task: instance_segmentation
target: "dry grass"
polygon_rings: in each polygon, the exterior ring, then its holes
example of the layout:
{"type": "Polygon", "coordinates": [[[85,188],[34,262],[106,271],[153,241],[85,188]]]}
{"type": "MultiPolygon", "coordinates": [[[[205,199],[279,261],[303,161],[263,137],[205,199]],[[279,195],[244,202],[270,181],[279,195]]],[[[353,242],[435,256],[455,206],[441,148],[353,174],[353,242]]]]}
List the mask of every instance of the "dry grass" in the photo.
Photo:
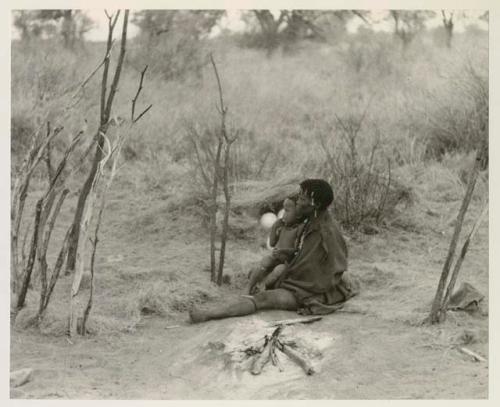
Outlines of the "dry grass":
{"type": "MultiPolygon", "coordinates": [[[[360,36],[329,45],[310,44],[293,54],[274,53],[269,59],[261,51],[238,48],[227,39],[216,40],[212,45],[223,83],[230,127],[242,131],[235,148],[234,170],[235,210],[232,219],[226,271],[228,284],[217,289],[209,283],[209,275],[203,271],[208,264],[208,238],[199,204],[199,186],[194,180],[192,152],[186,140],[186,121],[208,129],[217,124],[218,116],[215,106],[217,88],[210,67],[203,67],[197,75],[178,81],[165,81],[160,76],[146,75],[141,101],[154,104],[147,117],[138,124],[129,140],[122,168],[112,188],[105,214],[102,244],[98,250],[96,297],[88,328],[95,333],[131,329],[140,322],[143,313],[153,313],[168,318],[185,318],[185,312],[191,305],[244,287],[249,265],[261,259],[264,234],[254,217],[258,211],[248,214],[247,209],[258,204],[271,186],[282,184],[294,190],[293,184],[305,177],[329,176],[317,133],[328,135],[336,116],[345,117],[358,113],[372,100],[359,136],[359,148],[365,158],[377,128],[381,157],[392,157],[394,184],[412,191],[413,207],[408,207],[405,201],[397,202],[387,225],[422,233],[447,226],[452,219],[439,216],[439,223],[426,211],[435,212],[443,205],[454,205],[462,198],[471,154],[451,152],[441,156],[439,162],[426,157],[428,141],[434,137],[429,128],[430,113],[438,115],[443,105],[466,114],[474,105],[457,96],[459,90],[452,85],[463,76],[470,60],[487,67],[486,38],[457,35],[455,48],[450,51],[425,41],[415,43],[404,57],[391,44],[391,36],[360,36]]],[[[68,63],[63,66],[55,64],[50,44],[25,48],[16,43],[12,50],[12,139],[13,167],[25,149],[30,133],[51,106],[57,105],[57,94],[93,70],[102,56],[103,44],[89,44],[84,53],[57,55],[68,63]],[[31,65],[38,67],[36,76],[30,69],[31,65]],[[43,93],[44,103],[38,103],[43,93]]],[[[65,119],[65,129],[59,142],[64,144],[85,119],[90,133],[95,129],[98,77],[88,85],[80,107],[65,119]]],[[[63,278],[58,284],[43,327],[44,332],[61,335],[65,330],[70,278],[63,278]]],[[[116,102],[116,116],[128,116],[142,67],[126,64],[116,102]]],[[[27,308],[19,315],[19,327],[28,320],[38,301],[36,291],[30,291],[27,308]]],[[[486,174],[476,189],[476,201],[488,194],[486,174]]],[[[61,221],[70,220],[75,199],[68,201],[61,221]]],[[[59,224],[54,233],[59,234],[64,228],[59,224]]],[[[43,168],[38,179],[44,179],[43,168]]]]}

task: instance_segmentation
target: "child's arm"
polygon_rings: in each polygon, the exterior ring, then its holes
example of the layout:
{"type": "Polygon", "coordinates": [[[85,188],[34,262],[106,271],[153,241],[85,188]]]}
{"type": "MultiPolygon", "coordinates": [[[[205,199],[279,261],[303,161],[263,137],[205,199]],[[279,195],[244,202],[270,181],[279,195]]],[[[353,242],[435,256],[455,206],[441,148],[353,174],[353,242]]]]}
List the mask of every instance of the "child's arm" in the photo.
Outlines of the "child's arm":
{"type": "Polygon", "coordinates": [[[269,238],[269,243],[271,247],[274,247],[277,243],[279,238],[280,230],[284,223],[282,219],[279,219],[272,225],[269,238]]]}
{"type": "Polygon", "coordinates": [[[294,254],[296,250],[295,248],[274,248],[273,250],[273,254],[282,254],[288,256],[290,256],[294,254]]]}

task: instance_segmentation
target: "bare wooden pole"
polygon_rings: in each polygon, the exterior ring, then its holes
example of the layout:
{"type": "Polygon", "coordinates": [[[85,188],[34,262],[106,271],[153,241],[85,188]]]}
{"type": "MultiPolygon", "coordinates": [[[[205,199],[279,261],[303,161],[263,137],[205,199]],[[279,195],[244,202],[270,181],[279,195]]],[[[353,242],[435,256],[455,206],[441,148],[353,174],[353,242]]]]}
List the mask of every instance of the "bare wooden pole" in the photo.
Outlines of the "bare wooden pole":
{"type": "Polygon", "coordinates": [[[34,226],[30,249],[28,258],[28,262],[25,269],[22,277],[22,281],[20,289],[18,295],[17,299],[16,310],[13,310],[14,313],[13,318],[15,321],[15,316],[20,309],[24,306],[26,296],[30,281],[33,268],[35,262],[38,240],[39,226],[43,200],[41,199],[37,202],[34,222],[34,226]]]}
{"type": "Polygon", "coordinates": [[[471,241],[478,229],[484,217],[488,210],[488,203],[486,203],[472,228],[463,245],[459,256],[456,262],[451,276],[450,281],[447,287],[443,302],[441,313],[445,313],[446,311],[449,300],[454,288],[460,269],[469,247],[471,241]]]}
{"type": "Polygon", "coordinates": [[[21,271],[19,265],[18,238],[25,204],[32,175],[35,169],[44,156],[47,146],[63,129],[63,127],[56,127],[48,137],[46,137],[42,143],[38,144],[38,136],[41,128],[34,134],[32,144],[22,164],[15,182],[12,194],[11,207],[11,292],[18,295],[19,286],[18,281],[21,271]]]}
{"type": "Polygon", "coordinates": [[[220,138],[217,147],[216,157],[214,162],[213,181],[211,193],[211,200],[210,207],[211,211],[210,224],[210,250],[211,258],[210,256],[211,264],[211,279],[214,283],[217,281],[216,260],[216,250],[217,228],[217,221],[216,223],[218,205],[217,204],[218,187],[219,177],[219,164],[222,148],[222,143],[220,138]]]}
{"type": "Polygon", "coordinates": [[[428,318],[429,322],[433,324],[441,322],[445,317],[443,310],[444,293],[448,279],[451,266],[456,249],[459,237],[463,224],[464,219],[473,194],[474,189],[482,164],[484,149],[480,147],[477,152],[473,167],[470,174],[466,192],[464,197],[456,220],[454,232],[450,244],[447,256],[443,268],[434,300],[433,301],[430,314],[428,318]]]}
{"type": "Polygon", "coordinates": [[[227,131],[226,118],[228,109],[224,102],[222,86],[219,73],[214,59],[211,53],[210,58],[214,71],[217,83],[219,95],[219,106],[218,110],[220,114],[220,125],[221,129],[218,137],[220,149],[218,149],[218,153],[223,147],[224,151],[224,164],[221,166],[221,157],[217,153],[215,165],[216,171],[216,176],[221,177],[221,180],[225,201],[224,213],[220,243],[219,261],[216,281],[218,285],[222,284],[223,273],[225,258],[225,252],[229,223],[229,219],[231,200],[231,196],[229,188],[229,172],[230,150],[232,145],[237,138],[237,133],[233,138],[229,138],[227,131]]]}
{"type": "Polygon", "coordinates": [[[88,196],[90,192],[92,184],[97,172],[99,163],[102,158],[102,153],[104,145],[104,139],[102,135],[107,133],[110,115],[114,97],[116,93],[125,55],[129,10],[125,10],[122,31],[120,52],[111,87],[107,96],[107,86],[109,66],[110,65],[109,56],[113,41],[113,31],[118,18],[119,12],[113,17],[108,15],[108,35],[106,55],[101,86],[100,123],[95,136],[97,143],[91,168],[88,176],[83,186],[77,202],[71,235],[66,268],[66,274],[70,274],[75,268],[80,235],[80,226],[88,196]]]}
{"type": "Polygon", "coordinates": [[[57,218],[59,214],[64,201],[70,190],[66,188],[61,193],[54,209],[48,220],[46,229],[41,244],[38,245],[38,259],[41,281],[40,304],[39,302],[38,320],[41,320],[43,313],[49,302],[48,291],[49,293],[47,275],[48,266],[46,256],[52,232],[57,218]]]}
{"type": "MultiPolygon", "coordinates": [[[[111,147],[110,153],[108,157],[101,167],[101,171],[104,172],[104,167],[107,161],[110,159],[112,160],[110,175],[100,197],[100,205],[94,230],[93,240],[91,238],[92,248],[90,263],[90,291],[86,307],[85,308],[83,314],[81,330],[81,335],[86,335],[86,326],[93,303],[95,268],[95,262],[99,237],[99,233],[105,207],[106,196],[116,174],[119,155],[123,144],[123,136],[119,136],[116,142],[115,146],[111,147]]],[[[135,123],[133,120],[131,123],[135,123]]]]}

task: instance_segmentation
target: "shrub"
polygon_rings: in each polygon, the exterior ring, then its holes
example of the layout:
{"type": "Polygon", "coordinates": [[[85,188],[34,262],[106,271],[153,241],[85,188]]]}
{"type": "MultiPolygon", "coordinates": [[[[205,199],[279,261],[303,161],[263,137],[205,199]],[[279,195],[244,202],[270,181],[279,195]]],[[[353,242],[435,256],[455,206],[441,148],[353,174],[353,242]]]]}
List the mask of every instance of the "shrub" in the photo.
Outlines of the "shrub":
{"type": "Polygon", "coordinates": [[[483,142],[488,142],[489,98],[487,74],[480,72],[469,63],[464,75],[453,79],[448,85],[453,88],[455,92],[439,92],[444,96],[438,96],[438,91],[430,96],[430,100],[436,104],[430,115],[427,132],[426,157],[440,160],[446,153],[455,152],[469,152],[476,149],[483,142]]]}
{"type": "Polygon", "coordinates": [[[318,134],[321,148],[324,154],[323,174],[330,182],[334,188],[334,205],[336,217],[345,228],[352,231],[359,229],[374,230],[366,227],[373,224],[379,225],[401,200],[411,200],[410,190],[398,184],[392,179],[391,168],[391,160],[382,154],[379,135],[376,129],[371,144],[361,142],[361,129],[366,113],[348,115],[344,118],[336,117],[336,123],[331,129],[331,137],[327,138],[325,134],[318,134]]]}

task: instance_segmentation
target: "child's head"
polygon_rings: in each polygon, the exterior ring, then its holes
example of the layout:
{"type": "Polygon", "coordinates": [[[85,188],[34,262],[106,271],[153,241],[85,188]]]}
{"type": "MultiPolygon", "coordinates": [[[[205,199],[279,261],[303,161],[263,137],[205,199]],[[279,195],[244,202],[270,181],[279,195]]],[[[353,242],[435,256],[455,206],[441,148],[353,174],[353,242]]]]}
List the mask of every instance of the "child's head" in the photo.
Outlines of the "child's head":
{"type": "Polygon", "coordinates": [[[283,203],[284,214],[283,215],[283,220],[285,224],[292,224],[296,222],[297,221],[296,212],[296,206],[295,201],[290,198],[286,198],[283,203]]]}

